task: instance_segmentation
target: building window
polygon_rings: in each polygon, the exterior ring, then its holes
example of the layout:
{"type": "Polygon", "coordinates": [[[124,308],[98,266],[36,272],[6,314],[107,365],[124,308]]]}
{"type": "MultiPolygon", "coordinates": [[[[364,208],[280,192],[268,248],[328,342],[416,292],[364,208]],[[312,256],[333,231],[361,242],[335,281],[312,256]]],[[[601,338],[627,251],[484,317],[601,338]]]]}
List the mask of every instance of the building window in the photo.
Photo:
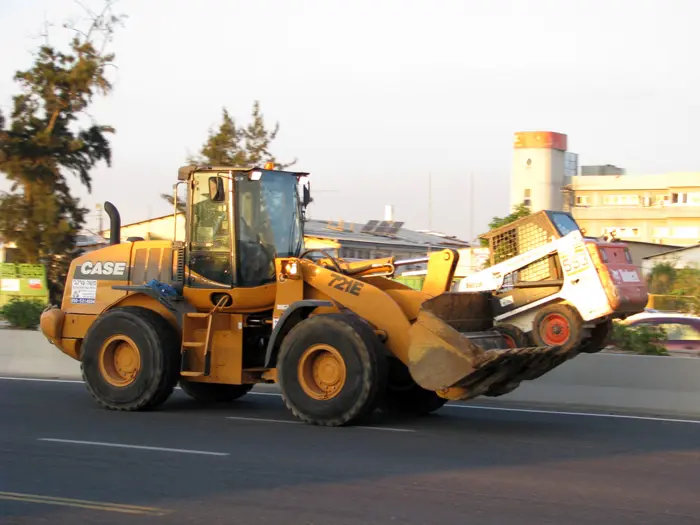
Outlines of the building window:
{"type": "Polygon", "coordinates": [[[669,228],[667,227],[658,227],[653,229],[654,233],[653,237],[656,238],[662,238],[669,237],[670,233],[669,228]]]}
{"type": "Polygon", "coordinates": [[[624,238],[639,237],[639,227],[625,227],[609,226],[602,228],[602,235],[610,234],[614,234],[615,238],[624,238]]]}
{"type": "Polygon", "coordinates": [[[672,193],[671,194],[671,203],[676,204],[687,204],[688,202],[688,194],[684,192],[678,193],[674,192],[672,193]]]}
{"type": "Polygon", "coordinates": [[[699,232],[697,227],[673,227],[673,237],[680,239],[695,239],[699,237],[699,232]]]}
{"type": "Polygon", "coordinates": [[[576,199],[576,205],[581,206],[586,206],[590,205],[590,203],[589,196],[577,196],[576,199]]]}

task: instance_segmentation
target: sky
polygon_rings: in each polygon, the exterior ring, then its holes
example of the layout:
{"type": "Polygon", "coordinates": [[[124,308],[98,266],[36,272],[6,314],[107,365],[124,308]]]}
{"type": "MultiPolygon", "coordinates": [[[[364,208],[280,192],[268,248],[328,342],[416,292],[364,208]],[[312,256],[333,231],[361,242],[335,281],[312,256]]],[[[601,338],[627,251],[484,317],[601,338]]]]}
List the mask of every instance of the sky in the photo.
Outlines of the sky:
{"type": "MultiPolygon", "coordinates": [[[[698,60],[700,4],[697,0],[236,0],[120,0],[114,9],[129,16],[111,44],[117,66],[110,74],[115,90],[92,105],[89,114],[100,123],[114,125],[112,166],[96,166],[92,194],[73,184],[88,209],[108,199],[119,208],[123,224],[168,214],[172,208],[158,195],[170,192],[188,155],[197,152],[226,107],[240,124],[247,124],[254,100],[259,100],[267,124],[281,124],[272,152],[282,161],[298,158],[295,169],[310,172],[315,201],[309,208],[310,218],[364,222],[383,218],[385,204],[394,205],[394,217],[414,229],[428,228],[468,239],[485,231],[492,216],[509,214],[509,183],[514,132],[544,129],[568,134],[569,150],[579,154],[579,164],[615,164],[634,174],[700,170],[700,64],[698,60]]],[[[1,0],[0,13],[0,110],[8,114],[18,86],[13,80],[15,70],[29,68],[44,20],[56,25],[48,30],[51,44],[62,45],[67,36],[60,23],[84,14],[76,0],[1,0]]],[[[83,4],[97,10],[102,1],[84,0],[83,4]]],[[[87,226],[96,227],[95,213],[87,226]]]]}

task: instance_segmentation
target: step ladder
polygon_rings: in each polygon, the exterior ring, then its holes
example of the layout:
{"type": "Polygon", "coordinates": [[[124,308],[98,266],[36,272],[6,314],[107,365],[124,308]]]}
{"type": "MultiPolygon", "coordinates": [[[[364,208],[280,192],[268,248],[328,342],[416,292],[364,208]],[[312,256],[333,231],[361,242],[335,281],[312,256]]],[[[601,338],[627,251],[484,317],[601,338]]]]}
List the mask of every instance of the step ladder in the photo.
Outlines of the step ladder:
{"type": "Polygon", "coordinates": [[[181,347],[181,368],[180,375],[186,377],[194,377],[209,376],[211,372],[211,349],[213,338],[213,323],[214,317],[228,298],[224,296],[210,312],[188,312],[184,314],[183,321],[183,339],[181,347]],[[193,370],[189,369],[189,352],[195,350],[200,350],[203,349],[204,365],[203,370],[193,370]],[[188,333],[194,335],[196,331],[205,328],[205,336],[204,341],[192,341],[184,340],[188,333]]]}

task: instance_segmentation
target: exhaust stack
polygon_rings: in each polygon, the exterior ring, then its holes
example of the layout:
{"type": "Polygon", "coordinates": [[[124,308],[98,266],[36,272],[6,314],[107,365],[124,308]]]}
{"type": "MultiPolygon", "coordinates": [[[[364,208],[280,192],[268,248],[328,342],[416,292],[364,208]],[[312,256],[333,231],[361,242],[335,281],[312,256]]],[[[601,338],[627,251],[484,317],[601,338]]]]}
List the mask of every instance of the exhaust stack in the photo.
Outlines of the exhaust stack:
{"type": "Polygon", "coordinates": [[[120,244],[121,223],[120,219],[120,215],[116,207],[110,202],[106,201],[104,205],[104,208],[110,219],[110,245],[120,244]]]}

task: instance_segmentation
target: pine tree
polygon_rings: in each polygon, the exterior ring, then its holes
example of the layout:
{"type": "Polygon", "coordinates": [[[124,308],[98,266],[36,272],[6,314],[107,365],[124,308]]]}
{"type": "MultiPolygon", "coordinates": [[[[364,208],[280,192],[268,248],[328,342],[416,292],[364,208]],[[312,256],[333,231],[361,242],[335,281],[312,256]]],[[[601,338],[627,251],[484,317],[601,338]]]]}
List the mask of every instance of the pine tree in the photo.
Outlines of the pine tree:
{"type": "Polygon", "coordinates": [[[86,125],[79,122],[97,94],[108,95],[113,87],[104,73],[113,64],[114,54],[105,53],[106,46],[111,40],[114,28],[124,17],[112,14],[111,3],[107,2],[101,13],[88,12],[91,18],[90,26],[84,31],[71,24],[63,24],[76,32],[65,53],[46,43],[38,48],[32,67],[24,71],[17,71],[14,78],[20,86],[20,93],[14,96],[10,122],[0,113],[0,171],[12,182],[11,191],[0,196],[0,234],[6,241],[15,243],[24,262],[45,264],[47,270],[52,302],[60,302],[67,266],[76,253],[76,236],[83,224],[87,210],[71,194],[67,176],[72,173],[90,192],[92,188],[91,170],[101,160],[111,167],[111,150],[107,135],[115,132],[112,127],[93,123],[86,125]]]}
{"type": "MultiPolygon", "coordinates": [[[[259,101],[255,101],[252,108],[251,121],[246,127],[239,127],[227,109],[223,107],[221,122],[216,130],[209,130],[207,139],[200,150],[199,155],[188,157],[187,163],[197,165],[220,166],[246,168],[261,167],[268,162],[272,162],[276,169],[285,169],[295,164],[297,159],[285,164],[280,163],[270,151],[271,142],[276,138],[280,127],[277,122],[273,129],[269,131],[265,124],[259,101]]],[[[173,202],[173,195],[164,193],[160,196],[172,206],[173,202]]],[[[185,203],[179,198],[177,207],[180,212],[184,211],[185,203]]]]}

